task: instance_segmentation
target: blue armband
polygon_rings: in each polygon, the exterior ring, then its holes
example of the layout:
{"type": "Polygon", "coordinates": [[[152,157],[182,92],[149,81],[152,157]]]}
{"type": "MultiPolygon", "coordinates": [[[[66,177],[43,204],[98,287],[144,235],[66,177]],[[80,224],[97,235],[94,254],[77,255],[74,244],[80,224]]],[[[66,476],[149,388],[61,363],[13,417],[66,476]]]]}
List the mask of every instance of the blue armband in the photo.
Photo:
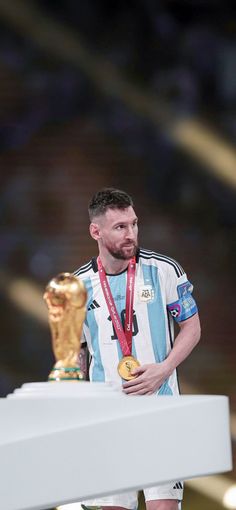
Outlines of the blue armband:
{"type": "Polygon", "coordinates": [[[178,285],[177,290],[179,298],[178,300],[172,303],[167,305],[168,310],[177,323],[185,320],[197,313],[198,309],[195,301],[192,295],[193,285],[188,281],[178,285]]]}

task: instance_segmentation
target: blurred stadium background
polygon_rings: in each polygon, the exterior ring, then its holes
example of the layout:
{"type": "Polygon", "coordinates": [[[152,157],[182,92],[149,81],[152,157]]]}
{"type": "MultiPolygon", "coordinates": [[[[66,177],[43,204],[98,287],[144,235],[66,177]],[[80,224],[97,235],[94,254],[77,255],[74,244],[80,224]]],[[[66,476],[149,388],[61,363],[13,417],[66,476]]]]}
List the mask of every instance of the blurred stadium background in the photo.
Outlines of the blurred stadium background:
{"type": "MultiPolygon", "coordinates": [[[[0,166],[1,220],[0,287],[1,303],[0,396],[4,397],[25,382],[46,380],[53,361],[46,309],[42,299],[44,289],[50,278],[62,271],[73,271],[97,252],[88,235],[87,203],[92,194],[101,187],[110,185],[123,188],[134,196],[140,221],[140,245],[170,255],[179,261],[193,281],[202,321],[202,342],[179,370],[182,393],[207,393],[228,395],[230,399],[233,452],[235,457],[236,424],[235,301],[236,153],[234,145],[236,132],[236,18],[235,2],[216,0],[128,0],[112,1],[50,0],[0,0],[0,166]]],[[[235,483],[235,468],[231,473],[189,482],[186,487],[183,510],[217,510],[236,507],[236,495],[223,499],[227,489],[235,483]]]]}

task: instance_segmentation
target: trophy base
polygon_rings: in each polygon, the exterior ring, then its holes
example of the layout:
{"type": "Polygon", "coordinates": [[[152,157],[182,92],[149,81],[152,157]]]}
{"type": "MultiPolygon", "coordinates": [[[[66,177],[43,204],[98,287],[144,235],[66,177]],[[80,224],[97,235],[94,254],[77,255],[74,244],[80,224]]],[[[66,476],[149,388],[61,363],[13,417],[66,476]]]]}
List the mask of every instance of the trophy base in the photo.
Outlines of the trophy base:
{"type": "Polygon", "coordinates": [[[84,381],[85,379],[84,375],[80,368],[78,367],[54,367],[50,373],[48,379],[48,381],[52,381],[56,382],[61,381],[84,381]]]}

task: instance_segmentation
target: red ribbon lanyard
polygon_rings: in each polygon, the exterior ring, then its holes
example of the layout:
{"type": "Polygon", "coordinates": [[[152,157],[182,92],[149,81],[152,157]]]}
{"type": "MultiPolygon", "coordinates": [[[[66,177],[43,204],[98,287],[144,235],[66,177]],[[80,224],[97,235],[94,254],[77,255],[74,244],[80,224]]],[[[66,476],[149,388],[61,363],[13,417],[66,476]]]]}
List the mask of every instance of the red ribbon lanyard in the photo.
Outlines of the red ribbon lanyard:
{"type": "Polygon", "coordinates": [[[134,256],[130,261],[128,267],[127,279],[126,294],[126,305],[125,322],[125,326],[124,330],[119,316],[117,310],[103,266],[100,257],[98,257],[97,260],[100,281],[105,299],[107,304],[111,319],[114,327],[122,350],[123,356],[130,356],[132,352],[132,335],[133,313],[134,288],[135,282],[135,273],[136,261],[134,256]]]}

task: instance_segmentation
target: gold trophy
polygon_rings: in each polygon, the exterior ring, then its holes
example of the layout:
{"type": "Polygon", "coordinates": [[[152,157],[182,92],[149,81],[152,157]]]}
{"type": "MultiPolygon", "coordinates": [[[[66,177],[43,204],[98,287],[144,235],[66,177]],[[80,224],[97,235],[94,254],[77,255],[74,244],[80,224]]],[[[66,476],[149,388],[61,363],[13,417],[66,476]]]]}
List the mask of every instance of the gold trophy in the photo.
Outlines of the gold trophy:
{"type": "Polygon", "coordinates": [[[81,341],[83,323],[86,315],[86,307],[87,293],[83,282],[69,273],[60,273],[48,283],[43,297],[47,304],[49,315],[49,323],[52,335],[52,342],[53,350],[56,360],[51,372],[48,377],[49,381],[74,380],[72,381],[84,380],[85,376],[79,366],[79,356],[81,341]]]}

